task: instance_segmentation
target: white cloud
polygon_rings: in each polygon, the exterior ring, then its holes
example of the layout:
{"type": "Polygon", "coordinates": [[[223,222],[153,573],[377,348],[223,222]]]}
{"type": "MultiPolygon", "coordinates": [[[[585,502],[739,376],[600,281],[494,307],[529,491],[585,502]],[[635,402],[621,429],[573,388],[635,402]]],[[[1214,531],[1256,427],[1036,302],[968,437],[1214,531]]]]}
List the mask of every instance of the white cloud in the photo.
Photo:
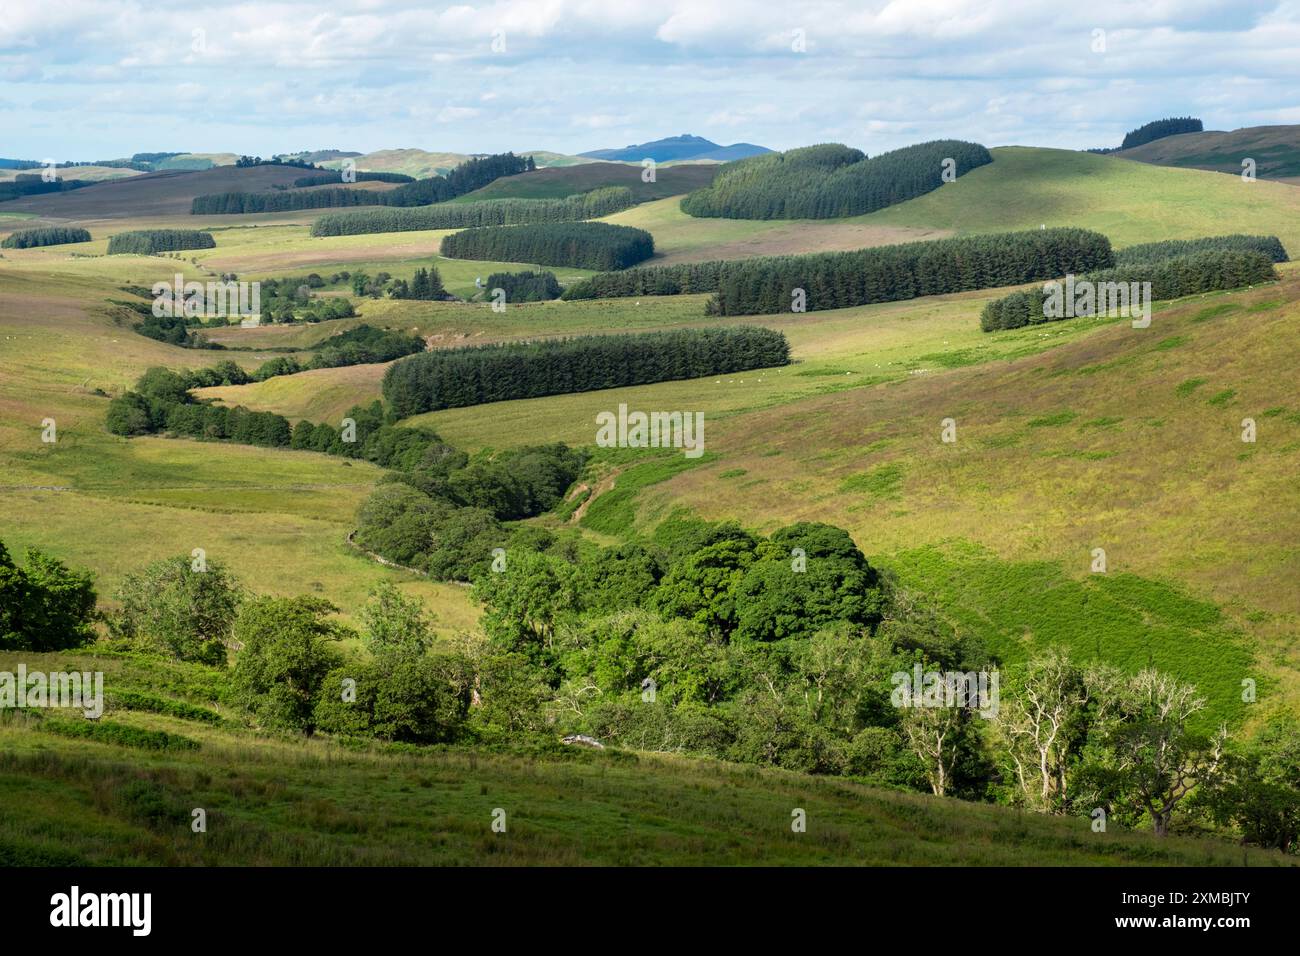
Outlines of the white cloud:
{"type": "Polygon", "coordinates": [[[223,3],[216,0],[6,0],[0,23],[0,95],[21,106],[7,118],[7,152],[101,157],[147,149],[194,149],[195,122],[159,124],[146,118],[181,113],[199,120],[208,148],[267,154],[323,141],[358,150],[408,145],[469,151],[527,146],[577,151],[684,132],[781,148],[837,138],[873,152],[938,135],[1076,147],[1110,144],[1127,129],[1162,115],[1194,113],[1214,127],[1290,121],[1300,109],[1300,1],[1289,0],[1098,0],[1080,8],[1033,0],[790,0],[470,0],[446,5],[415,0],[360,0],[325,8],[316,0],[223,3]],[[1106,30],[1106,53],[1091,51],[1092,30],[1106,30]],[[790,49],[793,30],[806,30],[806,53],[790,49]],[[492,53],[492,31],[504,31],[506,52],[492,53]],[[447,141],[427,142],[431,121],[447,141]],[[194,30],[204,30],[202,49],[195,49],[194,30]],[[34,99],[52,112],[35,113],[34,99]]]}

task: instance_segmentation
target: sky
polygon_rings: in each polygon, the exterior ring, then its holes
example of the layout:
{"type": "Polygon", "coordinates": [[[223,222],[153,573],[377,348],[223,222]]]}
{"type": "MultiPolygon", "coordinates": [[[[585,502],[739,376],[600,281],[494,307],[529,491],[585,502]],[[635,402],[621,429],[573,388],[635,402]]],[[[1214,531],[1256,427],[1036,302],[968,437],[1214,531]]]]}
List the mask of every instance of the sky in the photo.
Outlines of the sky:
{"type": "Polygon", "coordinates": [[[404,147],[453,152],[547,149],[572,153],[691,133],[725,144],[744,141],[779,149],[837,141],[874,153],[934,138],[1074,148],[1117,145],[1125,132],[1155,118],[1201,116],[1208,130],[1300,122],[1300,0],[1205,0],[1065,3],[1016,0],[518,0],[440,4],[419,0],[216,2],[206,0],[0,0],[0,157],[58,161],[119,158],[143,151],[271,153],[333,148],[360,151],[404,147]]]}

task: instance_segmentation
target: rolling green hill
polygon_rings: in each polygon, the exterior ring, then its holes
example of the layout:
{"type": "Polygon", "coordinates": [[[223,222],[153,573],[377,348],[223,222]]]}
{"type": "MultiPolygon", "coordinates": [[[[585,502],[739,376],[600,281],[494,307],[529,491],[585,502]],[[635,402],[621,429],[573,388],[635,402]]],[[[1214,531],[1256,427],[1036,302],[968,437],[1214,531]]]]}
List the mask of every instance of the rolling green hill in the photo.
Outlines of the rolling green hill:
{"type": "Polygon", "coordinates": [[[1190,238],[1244,231],[1277,235],[1289,249],[1300,249],[1300,188],[1275,182],[1244,183],[1241,179],[1199,170],[1158,167],[1103,155],[1025,147],[1003,147],[992,150],[994,161],[927,195],[860,218],[861,222],[951,229],[960,234],[1070,225],[1092,229],[1107,235],[1117,247],[1168,238],[1190,238]]]}
{"type": "MultiPolygon", "coordinates": [[[[1149,330],[1084,318],[989,335],[979,332],[979,310],[999,289],[836,311],[746,319],[787,333],[797,363],[785,369],[436,412],[416,419],[468,451],[556,440],[592,444],[595,413],[618,406],[704,411],[708,455],[684,468],[643,465],[607,475],[571,526],[603,542],[609,530],[643,531],[681,509],[762,528],[814,519],[845,526],[868,556],[1011,661],[1053,642],[1133,668],[1151,661],[1197,683],[1212,702],[1206,716],[1249,727],[1265,713],[1300,710],[1300,554],[1296,553],[1300,412],[1293,383],[1300,315],[1300,269],[1288,264],[1278,284],[1161,305],[1149,330]],[[1102,578],[1088,570],[1091,548],[1105,547],[1112,569],[1102,578]],[[1250,710],[1237,696],[1242,678],[1258,680],[1261,698],[1250,710]],[[958,443],[939,442],[941,421],[957,421],[958,443]],[[1258,441],[1240,442],[1242,418],[1257,420],[1258,441]]],[[[0,800],[18,810],[0,822],[0,861],[234,863],[590,862],[1003,863],[1241,863],[1243,851],[1228,843],[1092,834],[1085,824],[772,771],[649,754],[356,750],[323,740],[288,740],[119,708],[108,720],[192,738],[197,751],[134,752],[112,743],[64,738],[24,716],[0,718],[0,800]],[[169,812],[206,805],[219,825],[203,845],[165,828],[169,812]],[[497,805],[511,811],[513,844],[490,834],[487,815],[497,805]],[[789,833],[790,808],[809,809],[806,840],[789,833]],[[85,821],[69,846],[66,820],[85,821]]],[[[222,343],[261,351],[190,352],[141,337],[105,303],[126,285],[227,270],[262,278],[342,267],[401,275],[433,260],[441,232],[311,239],[305,224],[235,216],[213,232],[218,246],[177,259],[101,256],[107,236],[163,217],[190,177],[276,176],[275,167],[225,168],[82,189],[91,206],[61,208],[69,220],[106,218],[77,249],[6,250],[0,261],[0,457],[4,542],[17,554],[28,544],[95,571],[106,602],[126,571],[201,546],[265,594],[319,594],[351,613],[374,583],[388,579],[427,604],[442,640],[477,631],[479,610],[464,589],[383,568],[346,546],[358,507],[382,475],[372,464],[315,454],[159,438],[118,439],[103,430],[107,401],[150,366],[195,367],[230,358],[248,367],[361,322],[423,334],[434,347],[562,334],[707,325],[702,296],[513,305],[499,314],[482,304],[360,299],[359,316],[333,325],[222,331],[222,343]],[[58,443],[39,441],[44,418],[58,421],[58,443]]],[[[1274,233],[1300,253],[1300,191],[1291,186],[1071,152],[1014,147],[994,150],[995,161],[926,196],[868,216],[832,222],[693,220],[677,208],[679,166],[658,170],[664,197],[609,218],[651,230],[664,261],[860,247],[876,241],[1072,224],[1100,230],[1119,244],[1227,233],[1274,233]]],[[[377,394],[383,366],[354,366],[204,392],[207,397],[326,420],[377,394]]],[[[216,707],[197,672],[102,655],[97,661],[134,690],[216,707]]],[[[640,179],[638,167],[596,164],[515,176],[491,186],[578,192],[612,169],[640,179]]],[[[436,261],[451,289],[468,294],[478,273],[522,265],[436,261]]]]}
{"type": "Polygon", "coordinates": [[[1257,178],[1269,180],[1300,177],[1300,124],[1243,128],[1229,132],[1209,131],[1167,137],[1117,153],[1117,157],[1156,165],[1203,169],[1240,175],[1244,158],[1255,160],[1257,178]]]}
{"type": "MultiPolygon", "coordinates": [[[[452,169],[471,158],[467,153],[428,151],[416,148],[396,148],[376,151],[354,157],[356,168],[361,171],[402,173],[418,179],[438,175],[444,175],[452,169]]],[[[562,167],[590,163],[588,159],[544,150],[517,152],[519,156],[532,156],[539,167],[562,167]]],[[[318,163],[324,168],[343,169],[344,159],[332,159],[318,163]]]]}

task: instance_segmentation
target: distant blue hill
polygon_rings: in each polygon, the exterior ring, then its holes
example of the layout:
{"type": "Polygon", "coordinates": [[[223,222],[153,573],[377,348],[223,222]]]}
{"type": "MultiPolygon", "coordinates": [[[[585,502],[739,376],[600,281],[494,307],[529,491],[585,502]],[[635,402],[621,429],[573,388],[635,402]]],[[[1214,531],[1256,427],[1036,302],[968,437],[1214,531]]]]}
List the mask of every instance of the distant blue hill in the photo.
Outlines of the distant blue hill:
{"type": "Polygon", "coordinates": [[[748,143],[740,143],[724,146],[698,136],[685,134],[636,145],[632,145],[619,149],[603,149],[580,153],[582,157],[601,160],[635,162],[648,158],[661,162],[695,160],[729,161],[770,152],[768,148],[748,143]]]}

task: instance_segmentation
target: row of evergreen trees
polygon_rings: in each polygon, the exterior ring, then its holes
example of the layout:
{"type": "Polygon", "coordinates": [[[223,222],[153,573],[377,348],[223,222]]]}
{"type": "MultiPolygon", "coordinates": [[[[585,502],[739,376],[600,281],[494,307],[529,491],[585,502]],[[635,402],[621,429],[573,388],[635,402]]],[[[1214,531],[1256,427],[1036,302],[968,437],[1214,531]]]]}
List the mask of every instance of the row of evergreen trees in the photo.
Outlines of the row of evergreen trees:
{"type": "Polygon", "coordinates": [[[529,271],[514,273],[493,273],[488,277],[485,288],[490,296],[495,294],[495,290],[500,289],[504,292],[506,301],[512,303],[553,300],[560,297],[562,289],[555,275],[548,271],[529,271]]]}
{"type": "Polygon", "coordinates": [[[569,284],[562,295],[565,300],[627,297],[647,295],[671,295],[716,292],[722,271],[731,263],[726,260],[714,260],[698,263],[685,263],[668,266],[641,267],[612,272],[605,272],[569,284]]]}
{"type": "Polygon", "coordinates": [[[1113,256],[1109,240],[1101,234],[1077,228],[1057,228],[916,242],[856,251],[749,260],[728,263],[721,271],[717,293],[705,308],[709,315],[746,315],[796,311],[801,304],[804,311],[832,309],[1016,284],[1112,266],[1113,256]]]}
{"type": "Polygon", "coordinates": [[[449,258],[508,262],[519,262],[600,270],[622,269],[650,258],[654,253],[654,242],[651,234],[641,229],[598,222],[571,222],[473,228],[447,236],[441,242],[441,254],[449,258]]]}
{"type": "Polygon", "coordinates": [[[1120,266],[1143,262],[1150,262],[1203,252],[1218,251],[1252,251],[1264,254],[1273,262],[1277,263],[1289,261],[1288,253],[1277,236],[1269,236],[1233,234],[1185,240],[1168,240],[1130,246],[1115,253],[1115,264],[1120,266]]]}
{"type": "Polygon", "coordinates": [[[1164,137],[1188,133],[1202,132],[1204,127],[1201,119],[1190,117],[1160,119],[1149,123],[1127,133],[1122,142],[1121,149],[1129,149],[1164,137]]]}
{"type": "Polygon", "coordinates": [[[17,231],[6,237],[0,244],[2,248],[26,248],[84,242],[91,241],[91,234],[85,228],[65,227],[44,227],[17,231]]]}
{"type": "Polygon", "coordinates": [[[467,160],[445,175],[412,181],[389,191],[373,191],[348,188],[274,191],[257,193],[233,192],[197,196],[192,200],[191,214],[202,215],[271,212],[367,205],[420,206],[447,201],[480,188],[502,177],[535,170],[534,160],[507,153],[467,160]]]}
{"type": "Polygon", "coordinates": [[[1128,304],[1133,315],[1137,315],[1135,300],[1117,287],[1136,283],[1151,282],[1150,301],[1174,299],[1204,292],[1233,289],[1278,278],[1272,261],[1267,254],[1255,251],[1207,251],[1155,261],[1139,261],[1075,277],[1075,305],[1060,301],[1072,314],[1058,314],[1066,309],[1050,310],[1051,295],[1043,287],[1016,292],[988,303],[981,313],[981,327],[984,332],[1016,328],[1089,314],[1104,315],[1121,303],[1128,304]],[[1094,297],[1080,308],[1085,287],[1078,284],[1087,281],[1094,297]]]}
{"type": "Polygon", "coordinates": [[[298,191],[286,190],[253,193],[237,191],[196,196],[191,203],[191,215],[224,215],[254,213],[294,211],[310,209],[373,205],[381,203],[385,193],[381,192],[340,187],[336,188],[298,191]]]}
{"type": "MultiPolygon", "coordinates": [[[[761,284],[770,294],[771,311],[792,311],[794,288],[805,289],[807,310],[843,307],[822,302],[840,302],[853,305],[910,298],[936,292],[919,290],[958,291],[1053,277],[1058,262],[1077,262],[1090,269],[1111,265],[1108,242],[1101,235],[1080,230],[1056,229],[885,246],[845,253],[819,253],[788,257],[764,257],[748,260],[723,260],[644,267],[603,273],[569,284],[562,295],[565,300],[719,292],[727,275],[729,290],[743,282],[761,284]],[[829,299],[815,298],[813,290],[831,286],[829,299]],[[1039,269],[1033,268],[1035,257],[1047,257],[1039,269]],[[787,287],[788,275],[803,277],[787,287]],[[1014,277],[1037,272],[1024,280],[1014,277]]],[[[741,303],[732,292],[722,308],[741,303]]],[[[750,314],[725,311],[712,314],[750,314]]]]}
{"type": "Polygon", "coordinates": [[[736,326],[621,335],[593,335],[563,339],[434,350],[391,364],[383,380],[383,394],[395,416],[400,418],[438,409],[693,378],[789,364],[789,345],[781,332],[756,327],[736,326]]]}
{"type": "Polygon", "coordinates": [[[23,198],[30,196],[68,191],[94,185],[93,181],[60,179],[48,182],[39,174],[17,174],[12,181],[0,182],[0,202],[23,198]]]}
{"type": "MultiPolygon", "coordinates": [[[[415,177],[399,173],[385,172],[353,171],[354,182],[361,182],[372,181],[397,184],[416,182],[415,177]]],[[[323,185],[344,183],[342,171],[334,170],[297,178],[292,185],[297,188],[306,188],[323,185]]]]}
{"type": "Polygon", "coordinates": [[[151,255],[161,252],[214,248],[216,244],[211,233],[194,230],[168,229],[130,231],[111,236],[107,251],[108,255],[123,254],[151,255]]]}
{"type": "Polygon", "coordinates": [[[318,218],[312,227],[312,236],[330,236],[504,225],[577,221],[602,217],[630,208],[636,204],[635,195],[626,187],[607,187],[559,199],[522,199],[516,198],[445,204],[407,209],[377,209],[340,214],[327,214],[318,218]]]}
{"type": "Polygon", "coordinates": [[[906,147],[869,158],[860,151],[837,144],[825,144],[747,158],[724,166],[710,185],[687,195],[680,207],[691,216],[753,219],[833,218],[865,214],[927,193],[943,185],[946,169],[954,178],[993,160],[987,149],[979,144],[955,140],[939,140],[906,147]]]}

